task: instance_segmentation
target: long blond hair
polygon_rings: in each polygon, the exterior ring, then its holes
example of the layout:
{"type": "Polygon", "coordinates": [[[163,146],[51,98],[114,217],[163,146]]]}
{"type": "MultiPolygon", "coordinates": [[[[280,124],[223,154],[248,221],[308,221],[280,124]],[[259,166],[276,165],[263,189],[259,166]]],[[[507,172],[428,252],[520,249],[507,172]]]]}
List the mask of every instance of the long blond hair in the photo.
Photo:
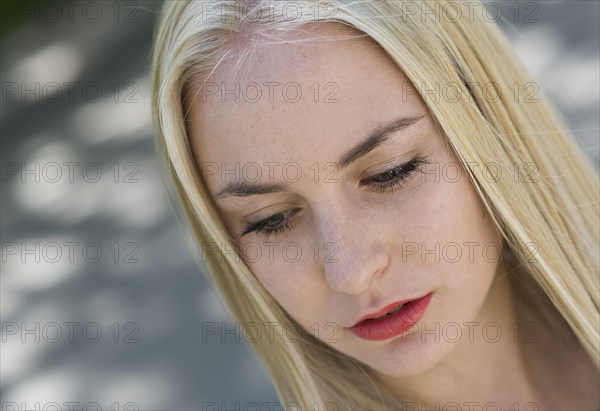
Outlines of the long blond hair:
{"type": "MultiPolygon", "coordinates": [[[[531,82],[497,26],[459,2],[408,2],[388,0],[319,2],[294,0],[294,20],[283,18],[243,19],[240,4],[250,16],[273,6],[274,2],[225,0],[218,2],[165,1],[155,37],[152,73],[152,103],[157,149],[171,177],[190,232],[214,284],[235,318],[242,324],[275,324],[279,327],[295,323],[257,280],[242,259],[222,250],[235,247],[205,186],[190,149],[185,123],[184,100],[196,80],[206,78],[229,50],[231,38],[255,29],[273,29],[276,33],[304,24],[341,23],[376,41],[412,82],[453,149],[463,163],[474,186],[502,234],[506,249],[516,260],[516,266],[540,291],[557,316],[561,317],[599,368],[599,237],[598,176],[591,163],[538,92],[533,102],[508,90],[511,85],[523,87],[531,82]],[[479,166],[493,162],[512,178],[490,179],[479,166]],[[216,252],[206,252],[208,243],[216,247],[216,252]],[[534,169],[536,182],[527,184],[534,169]]],[[[252,345],[268,369],[281,400],[306,410],[318,403],[322,409],[382,409],[401,407],[401,403],[376,380],[370,371],[355,360],[326,345],[298,326],[302,338],[291,341],[276,331],[274,340],[259,339],[252,345]]]]}

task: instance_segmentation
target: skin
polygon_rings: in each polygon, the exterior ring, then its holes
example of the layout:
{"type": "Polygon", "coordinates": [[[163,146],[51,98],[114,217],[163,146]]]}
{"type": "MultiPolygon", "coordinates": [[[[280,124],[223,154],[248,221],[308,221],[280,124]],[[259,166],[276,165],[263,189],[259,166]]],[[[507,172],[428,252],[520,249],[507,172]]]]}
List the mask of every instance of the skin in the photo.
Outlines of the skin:
{"type": "MultiPolygon", "coordinates": [[[[243,258],[266,289],[300,325],[329,345],[367,365],[402,398],[434,402],[485,403],[495,401],[505,409],[517,402],[521,408],[532,401],[541,409],[551,409],[564,402],[570,410],[599,402],[584,389],[575,399],[565,384],[560,390],[544,376],[564,373],[566,360],[548,364],[548,356],[565,351],[549,334],[542,358],[538,344],[525,344],[525,336],[515,343],[513,324],[521,319],[536,320],[516,305],[504,265],[494,254],[501,248],[501,237],[456,157],[445,141],[420,97],[408,91],[409,81],[385,53],[370,40],[363,38],[342,43],[307,41],[296,45],[255,42],[251,69],[234,70],[238,56],[227,57],[208,80],[214,88],[202,88],[189,108],[188,129],[193,153],[202,171],[210,164],[218,167],[202,175],[232,237],[244,251],[243,258]],[[418,325],[408,335],[378,342],[361,339],[347,329],[365,315],[395,301],[421,297],[432,291],[432,301],[418,325]],[[338,160],[373,132],[400,118],[415,118],[414,124],[389,134],[388,140],[343,169],[338,160]],[[263,97],[256,99],[256,90],[236,103],[233,95],[213,94],[215,85],[232,90],[238,82],[243,90],[250,81],[262,85],[269,82],[298,83],[303,95],[297,102],[284,101],[280,86],[269,99],[267,86],[262,87],[263,97]],[[391,191],[381,192],[367,180],[417,156],[426,158],[427,163],[391,191]],[[262,171],[257,182],[287,184],[287,189],[264,194],[218,196],[228,183],[254,179],[258,168],[262,171]],[[283,222],[276,216],[270,219],[272,226],[289,224],[288,230],[268,236],[254,232],[241,235],[247,225],[283,212],[290,212],[283,222]],[[462,172],[462,179],[445,178],[441,171],[451,165],[462,172]],[[463,338],[454,339],[455,330],[429,332],[453,323],[459,324],[463,338]],[[495,328],[483,333],[484,326],[493,322],[504,336],[495,341],[495,328]],[[444,249],[450,243],[460,245],[461,258],[455,261],[456,250],[444,249]],[[334,89],[336,102],[325,102],[327,94],[334,89]],[[320,83],[320,95],[315,98],[314,83],[320,83]],[[224,172],[239,166],[239,174],[224,172]],[[407,252],[415,243],[419,251],[407,252]],[[284,173],[284,164],[295,164],[284,173]],[[283,252],[285,244],[297,245],[283,252]],[[297,250],[302,250],[302,256],[296,260],[297,250]],[[296,179],[298,166],[303,175],[296,179]]],[[[339,34],[343,29],[322,25],[310,34],[339,34]]],[[[575,366],[573,373],[584,372],[598,380],[589,365],[575,366]]],[[[584,355],[578,363],[587,364],[584,355]]]]}

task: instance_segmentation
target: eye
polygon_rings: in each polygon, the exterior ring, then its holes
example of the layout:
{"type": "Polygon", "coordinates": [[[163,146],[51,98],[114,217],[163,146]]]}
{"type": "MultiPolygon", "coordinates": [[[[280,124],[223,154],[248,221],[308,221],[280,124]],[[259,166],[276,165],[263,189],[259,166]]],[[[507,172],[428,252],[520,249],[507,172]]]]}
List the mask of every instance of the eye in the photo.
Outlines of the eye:
{"type": "Polygon", "coordinates": [[[257,222],[251,223],[248,224],[241,234],[241,236],[254,232],[266,236],[267,240],[271,234],[276,234],[285,231],[291,227],[291,220],[298,210],[292,210],[274,214],[271,216],[257,222]]]}
{"type": "MultiPolygon", "coordinates": [[[[421,165],[428,163],[425,157],[416,157],[397,167],[368,178],[362,181],[360,185],[366,185],[373,186],[380,192],[393,191],[394,188],[400,186],[419,169],[421,165]]],[[[243,230],[240,237],[253,232],[263,236],[268,239],[270,235],[275,235],[290,229],[292,225],[293,217],[301,210],[295,209],[274,214],[266,218],[256,222],[249,223],[243,230]]]]}
{"type": "Polygon", "coordinates": [[[428,163],[425,157],[416,157],[397,167],[363,180],[362,185],[370,185],[380,192],[393,191],[394,188],[399,187],[409,178],[424,164],[428,163]]]}
{"type": "Polygon", "coordinates": [[[395,169],[389,170],[376,176],[371,178],[371,182],[372,181],[379,183],[385,183],[395,178],[400,174],[401,170],[397,168],[395,169]]]}

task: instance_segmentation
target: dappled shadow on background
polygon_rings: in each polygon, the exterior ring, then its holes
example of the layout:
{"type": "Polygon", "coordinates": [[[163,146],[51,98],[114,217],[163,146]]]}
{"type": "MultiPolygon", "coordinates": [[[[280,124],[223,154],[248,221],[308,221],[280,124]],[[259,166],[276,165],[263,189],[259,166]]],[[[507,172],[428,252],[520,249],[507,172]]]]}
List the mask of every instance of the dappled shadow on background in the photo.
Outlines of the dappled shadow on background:
{"type": "Polygon", "coordinates": [[[260,402],[277,400],[266,374],[243,340],[203,337],[202,325],[207,322],[233,324],[202,276],[176,226],[155,161],[149,108],[149,78],[152,32],[158,2],[135,3],[135,10],[121,8],[122,18],[115,22],[112,2],[100,2],[102,17],[95,24],[80,18],[53,23],[24,24],[2,37],[2,68],[3,100],[2,113],[2,303],[1,390],[3,408],[17,406],[32,409],[57,404],[78,403],[73,409],[98,406],[104,409],[201,409],[204,403],[225,401],[260,402]]]}

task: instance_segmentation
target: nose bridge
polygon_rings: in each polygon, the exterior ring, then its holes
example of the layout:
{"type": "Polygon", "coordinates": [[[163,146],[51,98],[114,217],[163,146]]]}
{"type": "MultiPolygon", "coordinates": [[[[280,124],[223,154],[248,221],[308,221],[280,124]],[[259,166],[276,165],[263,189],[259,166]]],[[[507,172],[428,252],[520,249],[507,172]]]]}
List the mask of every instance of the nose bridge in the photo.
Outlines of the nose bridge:
{"type": "Polygon", "coordinates": [[[372,280],[384,270],[387,264],[387,257],[382,237],[377,235],[376,228],[369,221],[368,214],[349,202],[327,202],[317,212],[317,229],[320,248],[329,250],[328,257],[322,260],[325,278],[330,286],[337,291],[352,294],[359,294],[366,290],[372,280]]]}

